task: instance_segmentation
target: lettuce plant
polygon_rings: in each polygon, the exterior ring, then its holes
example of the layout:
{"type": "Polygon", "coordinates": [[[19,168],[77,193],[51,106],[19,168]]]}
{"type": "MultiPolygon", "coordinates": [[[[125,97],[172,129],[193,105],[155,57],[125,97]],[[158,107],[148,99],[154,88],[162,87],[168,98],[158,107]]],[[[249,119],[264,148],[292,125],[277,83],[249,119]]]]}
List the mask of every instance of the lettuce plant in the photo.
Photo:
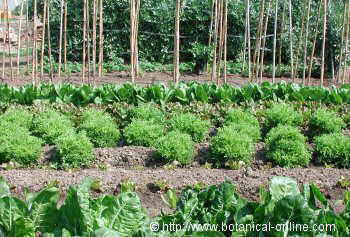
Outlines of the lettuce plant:
{"type": "Polygon", "coordinates": [[[148,121],[144,120],[133,120],[124,130],[124,135],[126,142],[130,145],[143,146],[147,147],[152,146],[154,146],[156,140],[164,135],[165,131],[165,127],[161,124],[157,124],[153,121],[152,120],[148,121]]]}
{"type": "Polygon", "coordinates": [[[335,112],[326,110],[321,108],[314,112],[310,119],[309,124],[309,129],[310,135],[315,136],[324,134],[335,133],[340,133],[341,131],[346,125],[342,118],[338,116],[335,112]]]}

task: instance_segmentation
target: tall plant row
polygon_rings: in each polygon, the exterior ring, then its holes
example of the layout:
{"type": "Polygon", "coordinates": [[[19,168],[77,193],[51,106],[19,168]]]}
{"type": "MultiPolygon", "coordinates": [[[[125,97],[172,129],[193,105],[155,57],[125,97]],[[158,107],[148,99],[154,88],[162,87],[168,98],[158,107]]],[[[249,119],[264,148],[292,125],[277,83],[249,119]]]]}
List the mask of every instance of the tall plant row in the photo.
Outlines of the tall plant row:
{"type": "MultiPolygon", "coordinates": [[[[328,23],[332,13],[330,8],[331,2],[324,0],[303,0],[296,2],[289,0],[263,0],[258,2],[250,0],[244,0],[245,15],[243,23],[244,33],[242,40],[242,73],[247,72],[248,80],[262,83],[267,62],[272,64],[272,81],[276,81],[276,75],[281,69],[281,65],[285,60],[290,63],[290,76],[293,81],[297,78],[301,78],[303,84],[310,84],[314,66],[316,52],[320,49],[320,85],[324,85],[327,74],[327,69],[332,68],[332,82],[348,83],[346,72],[348,57],[350,30],[350,5],[348,0],[344,2],[341,30],[341,40],[338,61],[337,65],[332,58],[332,65],[327,65],[327,45],[328,23]],[[282,59],[283,42],[288,39],[288,59],[282,59]],[[301,11],[301,20],[296,21],[294,11],[301,11]],[[273,38],[272,47],[268,42],[269,38],[273,38]],[[319,39],[323,39],[321,48],[318,44],[319,39]],[[255,14],[251,13],[253,8],[259,11],[255,14]],[[271,25],[274,30],[271,35],[271,25]]],[[[33,83],[37,83],[38,67],[40,67],[40,78],[44,78],[44,68],[49,58],[49,78],[59,80],[67,75],[70,51],[70,24],[74,24],[75,20],[69,14],[70,2],[66,0],[33,0],[29,6],[33,11],[28,8],[28,1],[22,3],[20,7],[20,16],[26,11],[25,24],[27,30],[30,25],[29,20],[33,20],[33,41],[26,36],[25,44],[21,44],[22,16],[19,22],[16,73],[19,78],[23,72],[20,66],[20,59],[21,47],[26,46],[27,55],[32,47],[31,57],[27,56],[27,68],[25,74],[31,74],[33,83]],[[49,16],[53,14],[50,8],[59,5],[59,36],[54,38],[55,42],[52,42],[52,23],[49,16]],[[38,37],[39,17],[42,24],[42,36],[38,37]],[[57,51],[52,49],[52,45],[58,45],[57,51]],[[54,65],[58,64],[58,70],[54,65]]],[[[237,37],[229,34],[234,24],[231,20],[235,10],[236,1],[222,0],[211,0],[210,4],[207,34],[209,47],[213,50],[206,69],[209,78],[218,84],[227,82],[227,60],[232,53],[230,44],[235,44],[231,39],[237,37]]],[[[82,0],[83,9],[81,50],[82,74],[82,82],[92,83],[90,79],[103,76],[105,30],[104,21],[104,10],[107,6],[103,0],[82,0]]],[[[140,76],[139,55],[140,35],[145,32],[139,32],[140,20],[143,20],[141,6],[145,0],[128,0],[130,17],[130,41],[129,48],[131,81],[134,82],[140,76]]],[[[180,36],[182,11],[186,12],[190,3],[186,1],[177,0],[174,4],[173,79],[176,84],[180,79],[180,58],[183,50],[180,50],[180,39],[187,37],[180,36]]],[[[13,67],[10,42],[7,46],[7,52],[10,63],[10,77],[13,78],[13,67]]],[[[7,58],[5,52],[2,56],[2,77],[7,73],[5,66],[7,58]]],[[[6,23],[9,36],[11,23],[7,17],[6,23]]],[[[184,18],[189,17],[184,13],[184,18]]]]}

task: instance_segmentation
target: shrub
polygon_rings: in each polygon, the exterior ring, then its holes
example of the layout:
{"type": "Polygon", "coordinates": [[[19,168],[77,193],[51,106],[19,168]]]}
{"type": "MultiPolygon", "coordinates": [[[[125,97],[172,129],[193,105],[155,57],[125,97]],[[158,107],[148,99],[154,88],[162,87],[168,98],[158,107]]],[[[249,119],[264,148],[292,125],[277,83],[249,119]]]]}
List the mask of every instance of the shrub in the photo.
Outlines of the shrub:
{"type": "Polygon", "coordinates": [[[315,150],[318,156],[318,160],[324,164],[334,164],[338,166],[346,168],[350,168],[350,138],[338,133],[332,134],[326,134],[319,136],[315,138],[315,150]]]}
{"type": "Polygon", "coordinates": [[[23,165],[28,165],[38,160],[41,154],[42,150],[42,143],[40,139],[35,137],[31,136],[28,130],[22,127],[18,127],[17,124],[7,122],[3,122],[0,127],[1,131],[0,140],[0,163],[5,162],[13,161],[23,165]]]}
{"type": "Polygon", "coordinates": [[[57,154],[60,161],[63,167],[74,167],[72,168],[81,167],[85,167],[89,165],[93,162],[94,158],[93,151],[93,145],[88,138],[84,132],[77,133],[70,131],[66,132],[68,133],[63,134],[57,138],[55,142],[57,150],[57,154]]]}
{"type": "Polygon", "coordinates": [[[161,122],[161,124],[164,120],[164,114],[161,110],[157,108],[155,104],[149,103],[145,104],[143,104],[133,108],[133,109],[130,110],[130,115],[132,119],[143,120],[152,120],[156,122],[161,122]]]}
{"type": "Polygon", "coordinates": [[[156,144],[157,154],[168,162],[175,161],[175,160],[179,162],[184,165],[190,163],[193,159],[195,150],[194,149],[194,143],[191,138],[188,134],[181,133],[180,131],[171,131],[165,136],[158,139],[156,144]]]}
{"type": "Polygon", "coordinates": [[[261,136],[260,128],[246,123],[239,123],[237,124],[232,124],[227,127],[229,127],[233,130],[241,134],[245,134],[249,136],[254,142],[258,142],[256,141],[260,140],[261,136]]]}
{"type": "Polygon", "coordinates": [[[246,163],[250,163],[252,159],[252,155],[254,151],[254,144],[252,139],[249,135],[242,133],[235,130],[230,126],[226,126],[219,129],[217,135],[213,139],[211,148],[213,155],[221,161],[225,162],[228,161],[242,161],[246,163]]]}
{"type": "Polygon", "coordinates": [[[105,113],[94,109],[91,109],[84,112],[82,116],[82,121],[78,129],[85,131],[87,136],[88,136],[95,147],[111,147],[115,146],[118,142],[120,138],[120,133],[117,126],[114,122],[112,117],[105,113]]]}
{"type": "Polygon", "coordinates": [[[200,142],[204,140],[205,138],[209,133],[209,129],[211,126],[210,122],[206,120],[201,120],[200,118],[193,114],[189,113],[182,113],[180,114],[176,114],[170,119],[169,123],[172,130],[178,130],[183,133],[190,135],[195,142],[200,142]]]}
{"type": "Polygon", "coordinates": [[[124,136],[125,138],[127,143],[131,145],[142,146],[153,146],[156,140],[164,135],[164,130],[165,130],[164,126],[160,124],[156,124],[154,121],[138,120],[133,120],[124,130],[124,136]]]}
{"type": "Polygon", "coordinates": [[[304,166],[308,165],[311,159],[311,153],[308,149],[306,143],[306,137],[303,136],[297,128],[290,126],[283,126],[281,125],[275,128],[274,128],[268,133],[266,138],[267,152],[267,157],[276,164],[282,167],[288,167],[290,168],[304,166]]]}
{"type": "Polygon", "coordinates": [[[293,109],[290,105],[284,104],[274,104],[272,107],[266,110],[266,115],[265,128],[268,130],[279,125],[286,125],[297,126],[301,125],[303,118],[301,114],[293,109]]]}
{"type": "Polygon", "coordinates": [[[32,124],[32,118],[33,118],[32,114],[28,111],[24,109],[18,108],[9,108],[4,114],[0,116],[0,123],[5,122],[9,122],[14,123],[18,126],[24,127],[25,128],[30,129],[32,124]]]}
{"type": "Polygon", "coordinates": [[[240,109],[231,109],[227,114],[224,125],[238,124],[242,124],[243,123],[248,124],[255,127],[259,128],[260,126],[258,121],[256,117],[252,114],[248,112],[244,111],[240,109]]]}
{"type": "Polygon", "coordinates": [[[318,109],[311,117],[309,123],[309,127],[310,135],[314,136],[331,133],[340,133],[342,129],[342,128],[346,127],[344,122],[336,113],[332,111],[328,111],[325,109],[318,109]]]}
{"type": "Polygon", "coordinates": [[[73,125],[73,124],[69,118],[55,111],[50,110],[48,111],[42,112],[35,116],[33,120],[33,133],[38,136],[44,139],[45,142],[49,144],[54,144],[55,139],[56,139],[60,136],[66,133],[74,130],[73,125]]]}

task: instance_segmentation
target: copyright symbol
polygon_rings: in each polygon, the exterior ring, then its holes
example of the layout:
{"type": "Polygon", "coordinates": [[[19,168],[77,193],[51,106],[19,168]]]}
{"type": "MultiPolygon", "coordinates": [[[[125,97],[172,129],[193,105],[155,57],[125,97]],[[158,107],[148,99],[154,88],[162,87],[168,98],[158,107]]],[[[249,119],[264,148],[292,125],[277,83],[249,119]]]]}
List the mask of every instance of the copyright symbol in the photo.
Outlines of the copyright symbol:
{"type": "Polygon", "coordinates": [[[154,222],[150,224],[150,228],[152,232],[156,232],[159,231],[159,224],[155,222],[154,222]]]}

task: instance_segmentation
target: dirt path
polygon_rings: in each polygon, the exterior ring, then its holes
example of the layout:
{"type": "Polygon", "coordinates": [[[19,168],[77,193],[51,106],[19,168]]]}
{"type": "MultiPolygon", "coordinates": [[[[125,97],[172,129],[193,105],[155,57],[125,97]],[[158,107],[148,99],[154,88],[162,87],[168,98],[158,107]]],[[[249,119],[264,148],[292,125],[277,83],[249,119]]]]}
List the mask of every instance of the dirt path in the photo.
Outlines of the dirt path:
{"type": "MultiPolygon", "coordinates": [[[[334,202],[341,199],[345,190],[338,186],[338,182],[341,177],[350,178],[350,171],[346,170],[329,168],[302,168],[292,169],[274,168],[266,170],[259,170],[250,168],[239,170],[230,170],[195,168],[186,168],[170,170],[164,169],[146,169],[142,170],[119,168],[110,168],[107,170],[89,169],[72,172],[38,169],[0,170],[0,175],[4,177],[11,186],[13,194],[22,194],[24,187],[28,187],[32,191],[38,191],[47,184],[53,181],[58,181],[60,187],[64,192],[70,184],[79,184],[84,178],[88,176],[101,181],[101,192],[106,193],[113,193],[119,183],[126,179],[135,183],[143,204],[151,216],[159,214],[161,209],[168,210],[161,200],[160,192],[158,192],[154,184],[161,181],[178,190],[188,185],[193,185],[199,183],[208,184],[217,184],[227,179],[232,180],[236,185],[238,193],[244,197],[253,200],[257,200],[259,187],[262,185],[266,186],[272,176],[288,176],[297,180],[300,185],[311,182],[317,184],[326,197],[334,202]]],[[[335,206],[338,211],[342,210],[342,206],[335,206]]]]}

